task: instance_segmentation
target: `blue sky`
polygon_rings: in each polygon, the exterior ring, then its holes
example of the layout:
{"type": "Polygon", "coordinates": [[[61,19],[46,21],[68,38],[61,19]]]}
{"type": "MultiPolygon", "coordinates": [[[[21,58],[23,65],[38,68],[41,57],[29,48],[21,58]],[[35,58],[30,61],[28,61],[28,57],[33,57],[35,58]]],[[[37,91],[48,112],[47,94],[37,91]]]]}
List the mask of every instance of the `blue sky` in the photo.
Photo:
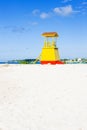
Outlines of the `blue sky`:
{"type": "Polygon", "coordinates": [[[83,57],[87,58],[87,0],[0,0],[0,61],[5,60],[17,59],[34,58],[38,57],[40,53],[43,46],[43,44],[44,38],[40,35],[44,32],[50,32],[50,31],[54,32],[54,31],[58,33],[59,37],[57,41],[57,46],[58,46],[61,58],[68,58],[83,57]]]}

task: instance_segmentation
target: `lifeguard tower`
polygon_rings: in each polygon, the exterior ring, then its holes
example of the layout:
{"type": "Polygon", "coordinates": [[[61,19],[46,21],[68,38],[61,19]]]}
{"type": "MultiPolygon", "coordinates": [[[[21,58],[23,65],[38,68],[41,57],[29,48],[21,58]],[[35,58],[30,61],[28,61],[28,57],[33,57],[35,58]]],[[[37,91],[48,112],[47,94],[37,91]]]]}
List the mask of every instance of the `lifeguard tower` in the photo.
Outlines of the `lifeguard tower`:
{"type": "Polygon", "coordinates": [[[43,45],[42,51],[40,56],[40,60],[41,64],[49,64],[47,63],[54,64],[64,64],[61,60],[60,62],[60,57],[58,49],[56,45],[57,40],[58,36],[59,35],[55,32],[46,32],[41,35],[45,37],[44,43],[44,47],[43,45]]]}

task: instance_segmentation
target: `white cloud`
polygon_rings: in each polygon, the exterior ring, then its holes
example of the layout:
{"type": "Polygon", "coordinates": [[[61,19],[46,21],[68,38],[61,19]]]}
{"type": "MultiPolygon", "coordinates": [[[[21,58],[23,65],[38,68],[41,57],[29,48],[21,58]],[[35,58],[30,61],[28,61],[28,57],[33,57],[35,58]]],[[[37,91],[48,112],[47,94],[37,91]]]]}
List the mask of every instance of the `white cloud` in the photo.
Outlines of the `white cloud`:
{"type": "Polygon", "coordinates": [[[28,25],[29,23],[29,26],[34,26],[38,25],[38,22],[36,21],[29,21],[28,25]]]}
{"type": "MultiPolygon", "coordinates": [[[[68,16],[72,14],[75,14],[81,12],[78,10],[74,10],[72,6],[73,5],[66,5],[68,6],[57,7],[52,10],[49,12],[41,12],[40,10],[36,9],[32,11],[33,14],[40,17],[42,19],[50,18],[51,17],[55,16],[55,14],[59,15],[60,16],[68,16]]],[[[71,0],[63,0],[67,2],[69,1],[73,1],[71,0]]],[[[38,23],[34,23],[31,25],[35,25],[38,23]]]]}
{"type": "Polygon", "coordinates": [[[40,11],[39,9],[36,9],[32,11],[33,16],[34,15],[38,15],[40,11]]]}
{"type": "Polygon", "coordinates": [[[30,28],[28,28],[24,26],[6,26],[8,25],[0,27],[0,30],[3,31],[10,31],[16,33],[24,33],[30,31],[30,28]]]}
{"type": "MultiPolygon", "coordinates": [[[[42,19],[46,19],[46,18],[50,17],[50,13],[42,12],[38,9],[34,9],[32,12],[32,13],[34,16],[38,16],[42,19]]],[[[36,22],[32,24],[34,25],[38,24],[36,23],[36,22]]]]}
{"type": "Polygon", "coordinates": [[[37,25],[39,23],[35,22],[32,22],[32,25],[37,25]]]}
{"type": "Polygon", "coordinates": [[[61,2],[66,3],[71,1],[73,0],[64,0],[61,2]]]}
{"type": "Polygon", "coordinates": [[[20,33],[24,33],[29,31],[30,29],[26,27],[16,26],[14,27],[12,27],[11,30],[13,32],[20,33]]]}
{"type": "Polygon", "coordinates": [[[45,19],[51,16],[49,14],[44,12],[45,13],[41,13],[40,16],[40,18],[45,19]]]}
{"type": "Polygon", "coordinates": [[[67,16],[73,13],[74,12],[72,6],[70,5],[67,6],[54,8],[53,11],[57,14],[63,16],[67,16]]]}
{"type": "Polygon", "coordinates": [[[76,8],[80,10],[80,12],[79,10],[80,14],[84,15],[87,14],[87,2],[85,1],[84,1],[80,4],[81,5],[76,8]]]}
{"type": "Polygon", "coordinates": [[[87,2],[82,2],[82,5],[87,5],[87,2]]]}

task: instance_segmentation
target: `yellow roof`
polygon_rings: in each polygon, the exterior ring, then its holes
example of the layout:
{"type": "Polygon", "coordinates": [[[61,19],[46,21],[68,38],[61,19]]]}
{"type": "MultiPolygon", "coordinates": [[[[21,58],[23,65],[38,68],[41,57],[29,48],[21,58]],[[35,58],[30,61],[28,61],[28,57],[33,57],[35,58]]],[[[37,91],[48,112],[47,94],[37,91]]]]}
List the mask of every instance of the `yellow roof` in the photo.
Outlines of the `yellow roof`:
{"type": "Polygon", "coordinates": [[[55,32],[46,32],[42,34],[42,36],[47,37],[58,37],[58,34],[55,32]]]}

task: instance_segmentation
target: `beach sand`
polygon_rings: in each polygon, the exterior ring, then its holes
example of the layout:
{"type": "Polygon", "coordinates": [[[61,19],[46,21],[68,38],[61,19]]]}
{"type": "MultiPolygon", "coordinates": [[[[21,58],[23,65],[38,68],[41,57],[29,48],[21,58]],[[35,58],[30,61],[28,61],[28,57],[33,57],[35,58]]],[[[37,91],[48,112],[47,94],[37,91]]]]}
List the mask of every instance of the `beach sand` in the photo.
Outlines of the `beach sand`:
{"type": "Polygon", "coordinates": [[[73,65],[21,65],[11,65],[5,64],[7,65],[0,65],[0,130],[87,130],[87,66],[86,64],[82,65],[81,64],[73,65]]]}

